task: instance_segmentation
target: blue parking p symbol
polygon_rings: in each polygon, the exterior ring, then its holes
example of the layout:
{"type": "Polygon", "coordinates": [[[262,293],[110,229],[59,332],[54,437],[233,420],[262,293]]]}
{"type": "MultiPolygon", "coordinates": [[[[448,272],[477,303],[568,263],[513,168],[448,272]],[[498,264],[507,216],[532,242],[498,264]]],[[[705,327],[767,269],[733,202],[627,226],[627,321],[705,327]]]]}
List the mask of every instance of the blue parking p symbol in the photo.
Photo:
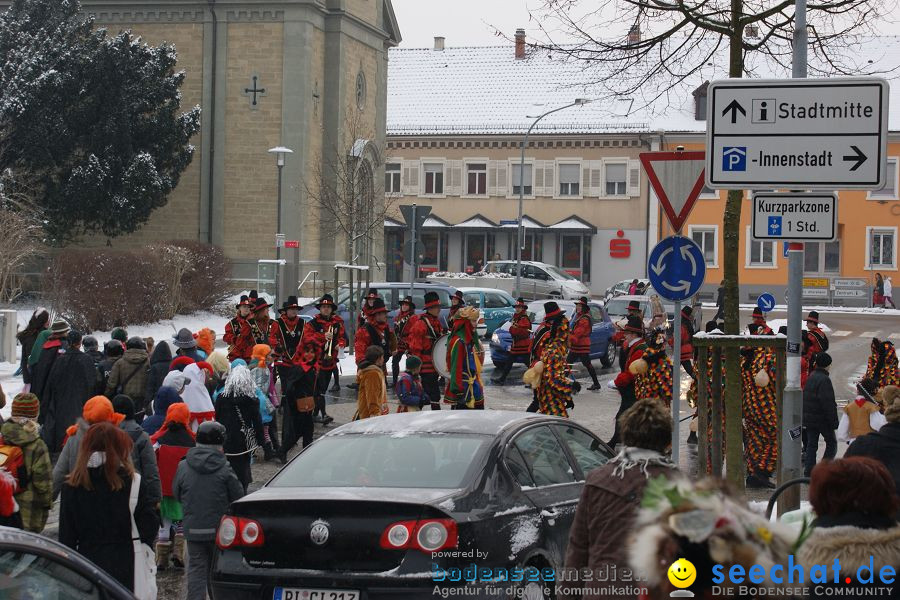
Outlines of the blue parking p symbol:
{"type": "Polygon", "coordinates": [[[746,171],[746,147],[724,147],[722,157],[723,161],[722,166],[723,171],[746,171]]]}
{"type": "Polygon", "coordinates": [[[782,216],[768,216],[768,236],[782,236],[782,216]]]}

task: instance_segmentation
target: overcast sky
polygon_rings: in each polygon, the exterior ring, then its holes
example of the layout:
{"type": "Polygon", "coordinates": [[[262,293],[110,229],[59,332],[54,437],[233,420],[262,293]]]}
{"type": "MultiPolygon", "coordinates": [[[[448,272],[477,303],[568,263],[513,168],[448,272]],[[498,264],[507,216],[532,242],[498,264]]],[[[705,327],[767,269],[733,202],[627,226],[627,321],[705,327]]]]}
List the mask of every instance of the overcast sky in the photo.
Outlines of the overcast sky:
{"type": "MultiPolygon", "coordinates": [[[[498,28],[511,37],[517,28],[524,27],[529,38],[535,38],[539,32],[534,22],[529,21],[528,7],[535,9],[543,5],[541,0],[392,0],[403,40],[401,48],[432,47],[434,36],[445,36],[447,46],[492,45],[510,43],[494,34],[498,28]]],[[[880,28],[883,33],[900,35],[900,23],[884,23],[880,28]]]]}

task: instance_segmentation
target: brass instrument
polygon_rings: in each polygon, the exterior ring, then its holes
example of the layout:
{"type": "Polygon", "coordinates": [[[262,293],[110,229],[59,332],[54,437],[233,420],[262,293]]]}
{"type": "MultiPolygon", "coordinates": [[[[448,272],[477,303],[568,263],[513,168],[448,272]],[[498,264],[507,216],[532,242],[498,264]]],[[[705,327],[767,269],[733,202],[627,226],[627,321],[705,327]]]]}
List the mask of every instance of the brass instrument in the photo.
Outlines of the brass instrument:
{"type": "Polygon", "coordinates": [[[323,355],[322,359],[323,363],[330,364],[333,360],[333,352],[336,324],[331,324],[326,331],[325,334],[326,341],[324,347],[323,355]]]}

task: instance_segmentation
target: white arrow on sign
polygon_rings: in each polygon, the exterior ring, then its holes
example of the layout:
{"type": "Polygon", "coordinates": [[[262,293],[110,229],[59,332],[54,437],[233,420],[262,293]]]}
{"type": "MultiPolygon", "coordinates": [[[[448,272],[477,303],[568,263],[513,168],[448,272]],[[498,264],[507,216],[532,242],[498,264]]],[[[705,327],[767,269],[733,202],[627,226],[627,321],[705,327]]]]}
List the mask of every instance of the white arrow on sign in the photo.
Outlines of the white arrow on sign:
{"type": "Polygon", "coordinates": [[[663,287],[671,291],[681,291],[685,293],[689,292],[692,284],[688,281],[680,280],[677,286],[672,285],[665,281],[662,282],[663,287]]]}
{"type": "Polygon", "coordinates": [[[766,301],[766,299],[762,298],[761,297],[759,301],[763,308],[770,310],[774,307],[774,298],[772,303],[766,301]]]}
{"type": "Polygon", "coordinates": [[[692,266],[692,276],[696,276],[697,272],[697,264],[693,255],[690,251],[689,246],[685,245],[681,247],[681,255],[683,260],[689,260],[692,266]]]}
{"type": "Polygon", "coordinates": [[[651,270],[658,276],[662,276],[661,275],[665,269],[665,258],[669,253],[674,252],[674,249],[670,246],[663,251],[660,255],[657,263],[651,266],[651,270]]]}

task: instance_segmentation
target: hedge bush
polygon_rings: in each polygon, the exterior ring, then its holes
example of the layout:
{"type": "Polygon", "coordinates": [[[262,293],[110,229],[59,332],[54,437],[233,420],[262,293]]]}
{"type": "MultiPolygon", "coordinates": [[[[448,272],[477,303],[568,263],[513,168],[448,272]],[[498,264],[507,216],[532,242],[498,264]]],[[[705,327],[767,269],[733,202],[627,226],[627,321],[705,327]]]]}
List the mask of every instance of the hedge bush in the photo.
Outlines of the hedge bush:
{"type": "Polygon", "coordinates": [[[54,258],[44,279],[44,293],[56,312],[68,320],[72,326],[86,332],[170,319],[176,315],[210,309],[228,294],[228,265],[221,248],[190,241],[177,241],[128,250],[100,249],[64,250],[54,258]]]}

